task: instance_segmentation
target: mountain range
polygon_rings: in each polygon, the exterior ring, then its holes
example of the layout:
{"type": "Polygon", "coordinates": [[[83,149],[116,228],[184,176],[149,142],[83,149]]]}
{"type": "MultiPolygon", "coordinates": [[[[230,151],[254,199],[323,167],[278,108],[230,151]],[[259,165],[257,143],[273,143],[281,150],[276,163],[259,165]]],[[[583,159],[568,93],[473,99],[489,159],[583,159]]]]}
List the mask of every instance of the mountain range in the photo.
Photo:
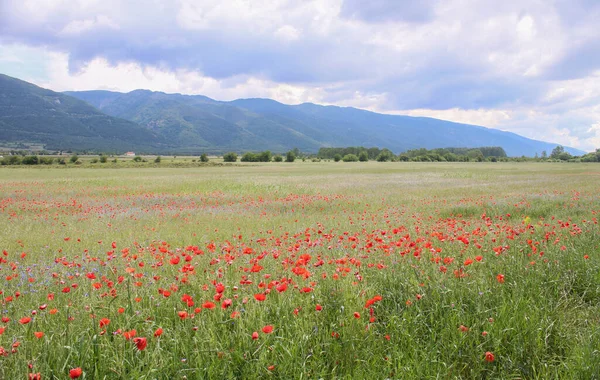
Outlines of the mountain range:
{"type": "MultiPolygon", "coordinates": [[[[41,144],[48,150],[85,150],[111,152],[136,151],[152,153],[222,153],[228,151],[252,151],[269,150],[281,153],[296,147],[305,152],[315,152],[321,147],[361,146],[387,148],[397,153],[411,149],[424,148],[502,146],[509,156],[532,156],[543,151],[550,152],[557,144],[529,139],[510,132],[430,118],[380,114],[349,107],[323,106],[310,103],[287,105],[268,99],[242,99],[231,101],[219,101],[200,95],[186,95],[138,90],[127,93],[104,91],[85,91],[58,93],[0,74],[0,146],[12,143],[41,144]]],[[[585,152],[565,146],[570,153],[579,155],[585,152]]]]}

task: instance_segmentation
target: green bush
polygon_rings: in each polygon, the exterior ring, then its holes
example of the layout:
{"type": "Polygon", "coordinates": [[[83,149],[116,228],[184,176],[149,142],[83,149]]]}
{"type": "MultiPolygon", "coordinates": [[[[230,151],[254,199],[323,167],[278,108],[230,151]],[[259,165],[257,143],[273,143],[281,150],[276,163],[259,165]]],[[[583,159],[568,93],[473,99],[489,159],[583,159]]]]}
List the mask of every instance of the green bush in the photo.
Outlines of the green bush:
{"type": "Polygon", "coordinates": [[[232,152],[228,152],[230,153],[226,153],[223,157],[224,162],[236,162],[238,157],[236,153],[232,152]]]}
{"type": "Polygon", "coordinates": [[[296,156],[294,152],[292,151],[288,151],[290,152],[287,152],[285,161],[288,162],[294,162],[296,158],[296,156]]]}
{"type": "Polygon", "coordinates": [[[39,164],[50,165],[54,163],[54,158],[50,157],[46,157],[40,156],[39,159],[39,164]]]}
{"type": "Polygon", "coordinates": [[[358,161],[358,157],[356,155],[352,154],[347,154],[341,159],[345,162],[356,162],[358,161]]]}
{"type": "Polygon", "coordinates": [[[79,159],[78,155],[77,154],[73,154],[70,158],[69,161],[72,163],[76,163],[79,159]]]}
{"type": "Polygon", "coordinates": [[[273,161],[276,162],[281,162],[283,161],[283,157],[280,155],[276,155],[273,157],[273,161]]]}
{"type": "Polygon", "coordinates": [[[207,154],[203,153],[202,155],[201,153],[200,160],[202,162],[209,162],[209,158],[208,158],[207,154]]]}
{"type": "Polygon", "coordinates": [[[157,156],[154,161],[154,163],[158,163],[157,164],[161,162],[161,156],[157,156]]]}
{"type": "Polygon", "coordinates": [[[109,158],[105,155],[101,155],[99,159],[100,163],[107,163],[108,159],[109,158]]]}
{"type": "Polygon", "coordinates": [[[368,155],[367,151],[361,151],[359,155],[358,156],[359,161],[364,162],[368,161],[368,155]]]}
{"type": "Polygon", "coordinates": [[[22,160],[22,164],[25,165],[37,165],[39,162],[39,160],[37,156],[32,155],[30,156],[25,156],[22,160]]]}
{"type": "Polygon", "coordinates": [[[335,162],[338,162],[342,160],[342,158],[341,154],[335,154],[333,158],[335,162]]]}

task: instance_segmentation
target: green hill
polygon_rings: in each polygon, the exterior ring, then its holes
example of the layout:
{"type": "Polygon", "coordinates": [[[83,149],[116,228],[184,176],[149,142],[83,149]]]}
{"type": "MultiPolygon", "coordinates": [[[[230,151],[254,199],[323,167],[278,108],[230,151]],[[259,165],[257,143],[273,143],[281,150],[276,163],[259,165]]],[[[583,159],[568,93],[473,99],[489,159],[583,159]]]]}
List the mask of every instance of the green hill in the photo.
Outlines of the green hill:
{"type": "Polygon", "coordinates": [[[130,121],[106,115],[84,101],[59,93],[44,89],[23,81],[0,74],[0,143],[7,144],[43,145],[47,150],[86,150],[112,152],[120,152],[128,150],[152,151],[158,149],[163,149],[167,146],[159,136],[144,128],[130,121]]]}
{"type": "MultiPolygon", "coordinates": [[[[110,115],[127,119],[144,126],[185,151],[196,151],[200,148],[216,152],[231,150],[269,150],[282,152],[296,147],[303,151],[315,152],[321,147],[364,146],[386,147],[397,153],[411,149],[426,148],[500,146],[511,156],[532,156],[545,150],[549,153],[557,144],[528,139],[513,133],[477,126],[451,122],[430,118],[380,114],[353,108],[309,104],[287,105],[268,99],[242,99],[224,103],[205,97],[137,90],[129,93],[118,93],[103,91],[67,92],[67,94],[86,101],[110,115]]],[[[573,154],[581,154],[584,152],[571,148],[565,148],[573,154]]]]}
{"type": "MultiPolygon", "coordinates": [[[[283,152],[296,148],[306,152],[317,152],[320,147],[369,146],[391,149],[395,154],[411,149],[427,148],[500,146],[511,156],[532,156],[543,151],[550,152],[557,144],[533,140],[509,132],[429,118],[387,115],[351,108],[310,104],[287,105],[268,99],[242,99],[229,102],[217,101],[204,96],[195,96],[138,90],[127,93],[104,91],[90,91],[58,93],[0,74],[0,144],[42,145],[47,150],[84,150],[110,152],[137,151],[142,152],[183,154],[187,153],[270,150],[276,152],[283,152]]],[[[565,150],[578,155],[584,152],[566,147],[565,150]]]]}

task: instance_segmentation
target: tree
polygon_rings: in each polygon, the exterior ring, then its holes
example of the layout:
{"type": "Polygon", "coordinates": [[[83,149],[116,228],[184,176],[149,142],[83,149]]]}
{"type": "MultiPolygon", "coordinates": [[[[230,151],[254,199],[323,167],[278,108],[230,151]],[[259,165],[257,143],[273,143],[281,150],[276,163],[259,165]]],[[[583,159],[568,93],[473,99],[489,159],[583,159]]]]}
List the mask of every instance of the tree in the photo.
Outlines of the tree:
{"type": "Polygon", "coordinates": [[[209,158],[208,158],[207,154],[203,153],[202,155],[201,153],[200,160],[202,162],[209,162],[209,158]]]}
{"type": "Polygon", "coordinates": [[[273,159],[274,162],[281,162],[283,161],[283,157],[280,155],[278,154],[274,156],[273,159]]]}
{"type": "Polygon", "coordinates": [[[271,152],[267,150],[258,154],[258,158],[257,156],[259,162],[270,162],[272,157],[272,153],[271,152]]]}
{"type": "Polygon", "coordinates": [[[546,158],[547,160],[547,154],[546,150],[543,150],[541,153],[541,159],[545,160],[546,158]]]}
{"type": "Polygon", "coordinates": [[[376,158],[377,161],[380,162],[384,162],[392,160],[394,156],[392,152],[384,148],[376,158]]]}
{"type": "Polygon", "coordinates": [[[335,154],[333,158],[335,162],[339,162],[342,158],[341,154],[335,154]]]}
{"type": "Polygon", "coordinates": [[[563,147],[559,145],[553,149],[551,153],[550,158],[555,159],[559,159],[559,157],[563,152],[564,154],[564,147],[563,147]]]}
{"type": "Polygon", "coordinates": [[[73,154],[70,158],[70,162],[72,163],[76,163],[77,162],[79,158],[77,154],[73,154]]]}
{"type": "Polygon", "coordinates": [[[101,155],[99,159],[100,163],[106,163],[108,159],[109,158],[105,155],[101,155]]]}
{"type": "Polygon", "coordinates": [[[251,152],[247,152],[243,154],[240,161],[243,162],[259,162],[258,155],[257,155],[251,152]]]}
{"type": "Polygon", "coordinates": [[[158,163],[157,164],[161,162],[161,156],[157,156],[154,161],[154,163],[158,163]]]}
{"type": "Polygon", "coordinates": [[[37,156],[33,155],[29,156],[25,156],[22,160],[22,164],[25,165],[37,165],[39,162],[39,160],[37,156]]]}
{"type": "Polygon", "coordinates": [[[358,161],[358,157],[356,155],[352,154],[347,154],[341,159],[345,162],[356,162],[358,161]]]}
{"type": "Polygon", "coordinates": [[[296,158],[296,155],[294,151],[293,150],[288,152],[287,152],[285,161],[288,162],[294,162],[296,158]]]}
{"type": "Polygon", "coordinates": [[[230,153],[226,153],[223,157],[224,162],[236,162],[237,160],[237,154],[233,152],[228,152],[230,153]]]}
{"type": "Polygon", "coordinates": [[[359,161],[364,162],[368,161],[369,158],[368,155],[367,151],[361,151],[358,157],[359,161]]]}

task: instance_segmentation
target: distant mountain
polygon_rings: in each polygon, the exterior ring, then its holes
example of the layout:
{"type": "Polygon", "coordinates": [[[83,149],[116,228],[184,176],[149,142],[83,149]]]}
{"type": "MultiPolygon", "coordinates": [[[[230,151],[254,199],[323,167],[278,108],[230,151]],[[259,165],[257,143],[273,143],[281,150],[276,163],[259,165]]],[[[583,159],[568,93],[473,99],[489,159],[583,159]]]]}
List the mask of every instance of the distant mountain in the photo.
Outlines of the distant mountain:
{"type": "Polygon", "coordinates": [[[163,149],[168,145],[158,135],[130,121],[106,115],[84,101],[59,93],[44,89],[23,81],[0,74],[0,145],[21,143],[25,145],[39,144],[50,150],[92,150],[108,152],[121,152],[129,150],[151,151],[163,149]]]}
{"type": "MultiPolygon", "coordinates": [[[[0,145],[21,143],[44,145],[47,150],[87,150],[111,152],[135,151],[161,153],[186,153],[270,150],[276,152],[284,152],[294,148],[307,152],[317,152],[320,147],[358,146],[388,148],[396,153],[410,149],[425,148],[502,146],[509,156],[532,156],[545,150],[548,154],[557,145],[525,138],[516,134],[477,126],[456,123],[430,118],[388,115],[351,108],[310,104],[287,105],[268,99],[241,99],[229,102],[217,101],[204,96],[195,96],[138,90],[127,93],[104,91],[90,91],[58,93],[0,74],[0,145]]],[[[585,152],[565,147],[572,154],[580,155],[585,152]]]]}
{"type": "MultiPolygon", "coordinates": [[[[316,152],[321,147],[366,146],[386,147],[397,153],[410,149],[424,148],[502,146],[509,156],[532,156],[543,151],[549,153],[557,144],[529,139],[510,132],[430,118],[380,114],[353,108],[311,104],[287,105],[268,99],[241,99],[228,102],[217,101],[204,96],[194,96],[137,90],[129,93],[120,93],[100,91],[66,92],[70,95],[86,101],[110,115],[127,119],[146,127],[184,150],[193,151],[199,148],[215,151],[240,150],[269,150],[282,152],[296,147],[303,151],[316,152]]],[[[579,155],[585,152],[572,148],[564,147],[573,154],[579,155]]]]}

